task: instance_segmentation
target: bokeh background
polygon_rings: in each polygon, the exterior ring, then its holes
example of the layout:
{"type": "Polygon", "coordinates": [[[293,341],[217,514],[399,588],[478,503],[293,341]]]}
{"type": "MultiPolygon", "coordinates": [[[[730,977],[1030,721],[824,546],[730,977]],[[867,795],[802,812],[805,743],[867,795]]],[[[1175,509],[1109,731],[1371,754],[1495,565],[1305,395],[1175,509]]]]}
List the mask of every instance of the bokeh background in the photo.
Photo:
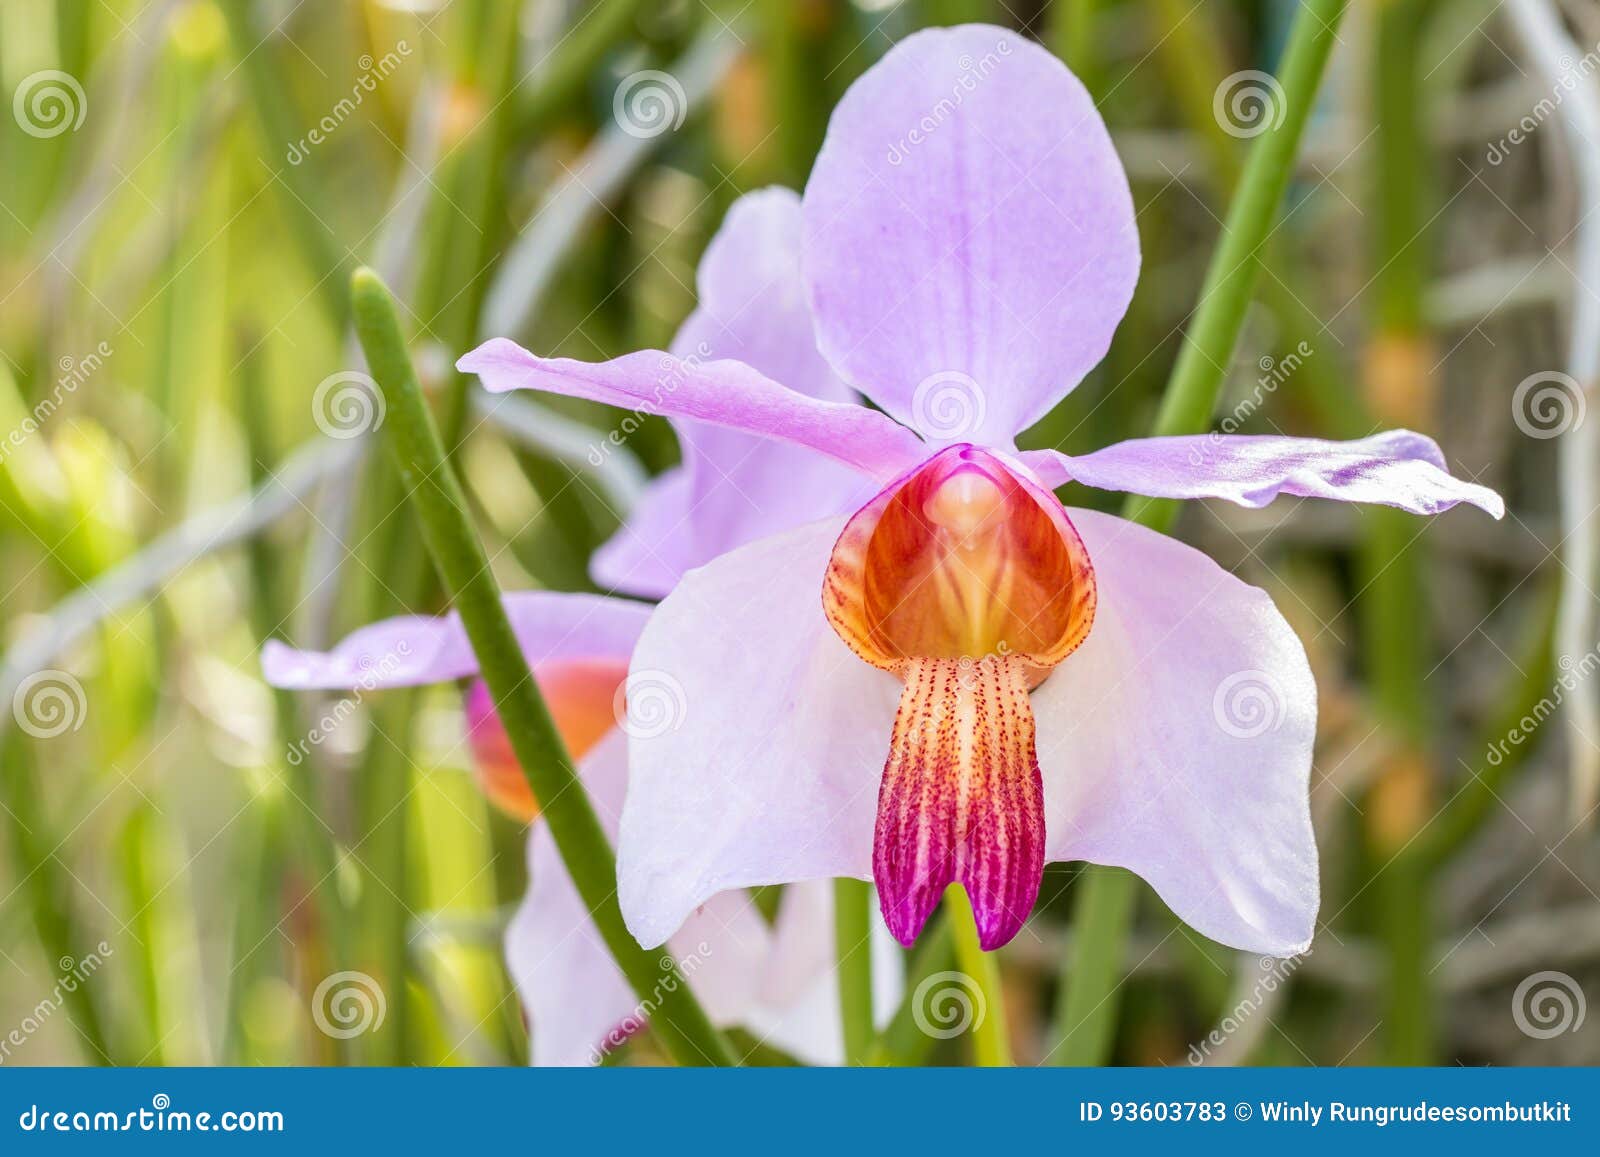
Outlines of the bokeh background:
{"type": "MultiPolygon", "coordinates": [[[[584,404],[486,406],[450,366],[483,336],[510,335],[539,351],[593,359],[664,344],[694,304],[694,265],[729,203],[748,188],[803,183],[834,102],[893,42],[921,26],[982,19],[1024,30],[1072,63],[1096,97],[1132,178],[1145,256],[1139,292],[1105,363],[1023,442],[1079,452],[1149,429],[1250,142],[1281,112],[1272,73],[1296,0],[440,0],[5,0],[0,5],[0,408],[0,1063],[519,1063],[527,1033],[499,953],[505,917],[525,888],[521,830],[489,809],[470,777],[457,691],[296,698],[264,687],[257,663],[267,636],[311,646],[401,607],[438,609],[420,540],[375,449],[344,297],[349,269],[373,263],[400,295],[426,385],[464,440],[458,462],[503,585],[588,589],[585,564],[647,477],[677,460],[673,433],[656,419],[596,466],[589,452],[616,417],[584,404]],[[329,1018],[327,981],[354,970],[376,982],[347,995],[360,1032],[329,1018]]],[[[1216,419],[1218,430],[1350,437],[1401,424],[1434,434],[1457,473],[1500,489],[1511,509],[1500,524],[1464,509],[1433,520],[1286,499],[1261,512],[1191,504],[1178,532],[1274,597],[1305,642],[1322,689],[1313,801],[1323,859],[1322,926],[1308,956],[1272,966],[1207,943],[1142,891],[1110,1055],[1128,1064],[1600,1063],[1600,867],[1595,821],[1600,414],[1589,414],[1600,334],[1600,7],[1591,0],[1353,0],[1216,419]],[[1554,51],[1523,33],[1535,8],[1564,32],[1554,51]]],[[[1078,865],[1052,866],[1034,922],[1000,957],[1019,1060],[1051,1054],[1078,865]]],[[[969,1059],[958,1039],[931,1043],[935,1063],[969,1059]]],[[[647,1034],[614,1061],[655,1060],[647,1034]]],[[[1069,504],[1104,505],[1110,495],[1067,491],[1069,504]]]]}

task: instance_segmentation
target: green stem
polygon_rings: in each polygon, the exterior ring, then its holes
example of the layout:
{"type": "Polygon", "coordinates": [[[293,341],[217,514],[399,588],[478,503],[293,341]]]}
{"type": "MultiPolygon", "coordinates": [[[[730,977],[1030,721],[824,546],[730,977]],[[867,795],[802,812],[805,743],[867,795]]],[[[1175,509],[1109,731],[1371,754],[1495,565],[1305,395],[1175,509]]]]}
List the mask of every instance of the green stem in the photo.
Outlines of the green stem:
{"type": "Polygon", "coordinates": [[[956,966],[950,923],[935,913],[919,938],[907,970],[905,992],[901,1003],[870,1053],[869,1063],[880,1066],[910,1066],[924,1063],[936,1039],[925,1030],[927,986],[936,985],[938,975],[949,972],[956,966]]]}
{"type": "Polygon", "coordinates": [[[983,950],[968,894],[961,885],[953,885],[945,891],[946,922],[952,937],[957,965],[976,987],[979,999],[972,1025],[974,1059],[980,1067],[1007,1067],[1014,1064],[1010,1045],[997,957],[983,950]]]}
{"type": "MultiPolygon", "coordinates": [[[[1418,54],[1433,0],[1391,0],[1376,13],[1374,55],[1377,210],[1373,259],[1377,333],[1370,365],[1373,407],[1399,424],[1426,426],[1428,398],[1429,350],[1423,296],[1431,261],[1426,236],[1429,164],[1423,117],[1423,86],[1418,54]]],[[[1381,722],[1406,745],[1392,774],[1431,776],[1432,733],[1430,703],[1425,688],[1429,636],[1423,580],[1424,552],[1413,519],[1394,509],[1376,508],[1365,514],[1368,533],[1363,544],[1363,638],[1373,698],[1381,722]]],[[[1383,1023],[1391,1063],[1430,1064],[1436,1051],[1436,1020],[1429,980],[1429,944],[1433,915],[1429,874],[1410,856],[1379,848],[1380,864],[1374,884],[1380,931],[1388,953],[1389,979],[1383,1023]]]]}
{"type": "Polygon", "coordinates": [[[1570,680],[1573,676],[1557,670],[1553,656],[1560,585],[1554,582],[1541,597],[1542,604],[1531,634],[1508,674],[1514,682],[1500,698],[1504,706],[1485,725],[1472,750],[1485,753],[1462,788],[1440,811],[1406,852],[1436,869],[1472,838],[1495,809],[1509,780],[1525,763],[1537,745],[1525,735],[1523,719],[1542,720],[1548,716],[1558,680],[1570,680]],[[1511,741],[1513,734],[1522,742],[1511,741]]]}
{"type": "MultiPolygon", "coordinates": [[[[1254,141],[1196,309],[1154,425],[1154,436],[1199,433],[1208,427],[1260,273],[1262,256],[1291,175],[1294,160],[1347,0],[1306,0],[1293,26],[1279,79],[1283,96],[1283,119],[1254,141]]],[[[1101,1064],[1111,1047],[1121,974],[1120,961],[1131,923],[1135,881],[1123,870],[1094,868],[1079,885],[1074,945],[1063,967],[1063,1010],[1056,1023],[1073,1028],[1072,1037],[1092,1027],[1079,1044],[1059,1046],[1053,1055],[1065,1063],[1101,1064]]],[[[1173,527],[1179,508],[1176,502],[1135,497],[1125,503],[1124,516],[1164,533],[1173,527]]]]}
{"type": "Polygon", "coordinates": [[[872,891],[869,883],[851,878],[841,878],[834,881],[835,944],[843,1037],[846,1064],[858,1065],[866,1063],[874,1037],[871,926],[872,891]]]}
{"type": "Polygon", "coordinates": [[[1046,42],[1051,49],[1079,78],[1092,93],[1098,93],[1098,87],[1090,81],[1094,67],[1094,27],[1100,0],[1053,0],[1046,29],[1046,42]]]}
{"type": "Polygon", "coordinates": [[[649,1011],[652,1028],[675,1059],[686,1064],[734,1064],[737,1060],[687,986],[669,956],[642,949],[626,929],[616,897],[615,857],[510,625],[483,546],[466,515],[466,503],[408,357],[392,298],[376,274],[363,268],[352,275],[351,288],[355,326],[371,370],[387,401],[387,441],[447,594],[461,620],[510,741],[566,867],[616,962],[649,1011]]]}
{"type": "Polygon", "coordinates": [[[252,21],[250,0],[222,0],[221,6],[258,125],[266,165],[276,175],[272,183],[280,190],[279,205],[317,281],[317,286],[335,322],[342,325],[348,304],[341,281],[347,258],[336,236],[314,208],[332,203],[322,193],[308,157],[297,164],[278,163],[303,136],[302,128],[294,119],[289,98],[293,90],[277,60],[275,43],[259,34],[252,21]]]}
{"type": "Polygon", "coordinates": [[[1133,919],[1139,881],[1124,869],[1094,865],[1087,867],[1078,884],[1073,914],[1075,937],[1062,980],[1063,991],[1056,1018],[1056,1044],[1048,1058],[1056,1065],[1082,1066],[1102,1064],[1111,1055],[1119,1003],[1123,950],[1133,919]]]}
{"type": "MultiPolygon", "coordinates": [[[[77,919],[70,878],[53,850],[56,840],[48,827],[27,742],[13,732],[0,736],[0,790],[6,805],[0,808],[0,821],[10,850],[14,876],[30,910],[34,928],[52,974],[57,968],[70,969],[66,962],[84,958],[92,947],[77,919]]],[[[63,987],[63,1007],[82,1042],[86,1059],[93,1064],[115,1064],[102,1018],[92,994],[97,985],[78,983],[69,992],[63,987]]],[[[48,985],[41,983],[39,997],[47,994],[48,985]]]]}

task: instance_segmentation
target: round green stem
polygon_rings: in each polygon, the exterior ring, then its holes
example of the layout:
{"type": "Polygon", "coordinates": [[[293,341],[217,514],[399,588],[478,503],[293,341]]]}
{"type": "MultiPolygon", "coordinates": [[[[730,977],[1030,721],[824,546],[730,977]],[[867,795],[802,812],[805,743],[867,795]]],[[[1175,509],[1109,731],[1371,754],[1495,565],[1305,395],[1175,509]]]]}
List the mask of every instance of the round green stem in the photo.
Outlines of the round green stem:
{"type": "MultiPolygon", "coordinates": [[[[1304,129],[1348,0],[1308,0],[1301,7],[1291,33],[1280,76],[1284,115],[1277,125],[1255,140],[1207,274],[1196,312],[1165,393],[1152,433],[1159,436],[1202,432],[1208,427],[1258,279],[1264,248],[1272,232],[1304,129]]],[[[1131,923],[1136,882],[1124,871],[1098,868],[1087,873],[1079,888],[1074,946],[1064,964],[1062,1013],[1056,1019],[1083,1036],[1079,1044],[1058,1046],[1051,1056],[1062,1063],[1102,1064],[1111,1046],[1121,975],[1120,961],[1131,923]]],[[[1132,497],[1124,508],[1125,517],[1166,533],[1174,524],[1179,508],[1175,501],[1132,497]]]]}
{"type": "Polygon", "coordinates": [[[510,625],[484,549],[466,514],[466,504],[408,356],[391,295],[374,272],[360,268],[351,277],[354,323],[372,373],[386,401],[386,439],[446,591],[463,624],[508,737],[566,867],[615,961],[637,994],[654,1032],[675,1059],[684,1064],[736,1064],[731,1048],[709,1020],[667,953],[643,950],[626,930],[616,897],[615,857],[510,625]]]}
{"type": "Polygon", "coordinates": [[[834,881],[834,925],[841,1018],[846,1064],[865,1064],[874,1039],[871,936],[872,894],[869,883],[851,878],[841,878],[834,881]]]}
{"type": "Polygon", "coordinates": [[[960,885],[951,885],[944,897],[947,921],[953,940],[958,968],[970,978],[982,997],[972,1029],[975,1062],[985,1067],[1006,1067],[1014,1064],[1008,1036],[1007,1022],[997,960],[994,955],[983,950],[968,894],[960,885]]]}

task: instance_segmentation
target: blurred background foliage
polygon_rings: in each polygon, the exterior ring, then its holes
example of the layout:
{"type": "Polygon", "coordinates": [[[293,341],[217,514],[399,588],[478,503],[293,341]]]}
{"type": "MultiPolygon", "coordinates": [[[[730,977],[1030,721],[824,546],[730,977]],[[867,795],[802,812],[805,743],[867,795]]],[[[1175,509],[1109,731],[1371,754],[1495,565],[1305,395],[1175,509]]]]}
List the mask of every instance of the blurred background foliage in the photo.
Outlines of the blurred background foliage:
{"type": "MultiPolygon", "coordinates": [[[[526,1058],[526,1029],[500,959],[500,928],[524,887],[521,832],[489,809],[468,775],[455,690],[305,700],[267,690],[257,675],[263,637],[312,645],[401,606],[437,610],[439,596],[393,477],[327,406],[329,378],[360,366],[347,329],[346,274],[375,263],[401,294],[418,358],[505,586],[587,587],[584,564],[641,478],[676,461],[676,441],[656,420],[598,469],[586,459],[615,416],[576,402],[486,414],[450,366],[482,336],[509,335],[542,352],[597,359],[667,342],[693,305],[694,266],[727,205],[745,189],[803,182],[836,99],[891,43],[920,26],[984,19],[1025,30],[1068,59],[1096,95],[1132,177],[1146,265],[1137,297],[1105,363],[1024,441],[1079,452],[1149,429],[1250,142],[1214,100],[1235,73],[1275,68],[1294,0],[668,0],[340,0],[3,0],[0,10],[0,232],[0,545],[5,691],[16,698],[0,739],[0,1034],[31,1023],[4,1063],[508,1063],[526,1058]],[[349,1040],[319,1030],[311,1012],[320,982],[343,968],[376,976],[389,998],[382,1027],[349,1040]],[[682,123],[642,134],[618,131],[618,89],[641,70],[662,70],[680,86],[682,123]],[[45,672],[66,715],[26,718],[20,703],[45,672]],[[46,1016],[39,1005],[92,954],[104,963],[46,1016]],[[27,99],[45,81],[64,95],[66,124],[27,99]]],[[[1313,951],[1264,992],[1260,968],[1181,926],[1143,890],[1104,1049],[1117,1062],[1184,1063],[1218,1023],[1237,1022],[1211,1059],[1291,1064],[1600,1062],[1600,1021],[1547,1040],[1519,1031],[1512,993],[1529,974],[1553,968],[1600,992],[1600,854],[1570,771],[1588,755],[1564,705],[1542,714],[1576,653],[1555,641],[1559,592],[1594,603],[1592,559],[1570,559],[1555,439],[1528,435],[1512,404],[1518,382],[1561,367],[1581,280],[1570,254],[1583,213],[1570,152],[1554,121],[1495,161],[1487,151],[1552,91],[1492,0],[1356,0],[1343,26],[1218,418],[1225,430],[1350,437],[1401,424],[1436,435],[1456,469],[1505,493],[1513,514],[1500,524],[1457,511],[1436,521],[1285,500],[1262,512],[1192,505],[1178,532],[1272,595],[1305,640],[1322,692],[1313,799],[1323,857],[1323,927],[1313,951]],[[1535,710],[1542,725],[1512,745],[1508,730],[1535,710]]],[[[1054,865],[1034,925],[1000,959],[1018,1058],[1035,1062],[1080,1027],[1054,1015],[1079,865],[1054,865]]],[[[1567,5],[1574,42],[1600,44],[1597,9],[1567,5]]],[[[1069,489],[1068,503],[1105,507],[1112,496],[1069,489]]],[[[965,1059],[960,1039],[933,1057],[965,1059]]]]}

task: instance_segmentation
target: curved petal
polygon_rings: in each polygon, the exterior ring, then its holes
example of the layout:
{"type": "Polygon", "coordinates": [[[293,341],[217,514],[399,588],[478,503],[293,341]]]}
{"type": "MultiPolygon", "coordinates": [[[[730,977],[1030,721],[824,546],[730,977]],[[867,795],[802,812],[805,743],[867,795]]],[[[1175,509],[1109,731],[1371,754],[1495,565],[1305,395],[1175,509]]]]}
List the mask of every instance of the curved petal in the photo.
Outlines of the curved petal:
{"type": "MultiPolygon", "coordinates": [[[[301,651],[271,639],[264,644],[262,656],[263,676],[270,685],[294,689],[377,689],[441,682],[476,674],[478,663],[457,614],[442,616],[401,616],[370,624],[351,633],[328,652],[301,651]]],[[[562,659],[628,658],[653,608],[645,604],[587,594],[536,591],[508,592],[502,601],[530,664],[562,659]]]]}
{"type": "Polygon", "coordinates": [[[1024,452],[1019,457],[1053,487],[1071,479],[1096,488],[1178,499],[1221,498],[1252,508],[1262,507],[1281,494],[1387,505],[1430,516],[1463,502],[1478,506],[1498,519],[1504,515],[1504,502],[1494,490],[1450,476],[1438,445],[1431,439],[1407,430],[1393,430],[1358,440],[1341,442],[1295,437],[1214,434],[1127,440],[1077,458],[1051,451],[1024,452]]]}
{"type": "MultiPolygon", "coordinates": [[[[808,448],[720,426],[682,419],[675,422],[683,449],[684,465],[657,478],[619,533],[596,555],[591,572],[601,585],[651,597],[663,597],[683,572],[745,543],[824,516],[852,509],[869,495],[873,484],[854,470],[808,448]]],[[[858,400],[818,352],[800,275],[801,209],[797,193],[772,187],[747,194],[735,202],[702,259],[698,277],[700,304],[676,335],[670,352],[682,360],[733,359],[812,398],[851,404],[858,400]]]]}
{"type": "Polygon", "coordinates": [[[506,339],[495,338],[460,358],[456,366],[463,372],[477,374],[492,393],[525,388],[582,398],[643,413],[699,420],[805,446],[870,476],[888,478],[921,459],[924,449],[916,436],[884,415],[860,405],[814,399],[781,385],[739,361],[677,357],[661,351],[640,351],[601,364],[537,356],[506,339]]]}
{"type": "Polygon", "coordinates": [[[847,876],[869,880],[878,790],[901,686],[894,676],[857,660],[832,630],[818,605],[824,572],[844,519],[830,519],[744,547],[687,576],[657,609],[635,652],[630,679],[649,677],[677,690],[682,709],[676,727],[639,732],[630,745],[631,778],[618,845],[619,900],[630,929],[642,945],[659,945],[705,899],[729,888],[847,876]]]}
{"type": "MultiPolygon", "coordinates": [[[[833,946],[832,887],[822,882],[789,890],[774,927],[769,927],[745,892],[725,892],[711,898],[670,938],[681,971],[717,1025],[740,1025],[808,1064],[839,1064],[843,1058],[833,946]]],[[[533,1064],[563,1066],[594,1064],[646,1024],[650,1010],[641,1004],[616,967],[564,867],[545,824],[533,830],[528,846],[531,887],[507,931],[507,960],[532,1024],[533,1064]]],[[[582,763],[581,774],[608,834],[614,833],[627,777],[625,736],[615,731],[582,763]]],[[[879,927],[874,960],[875,1006],[885,1018],[897,1005],[900,982],[896,953],[882,946],[888,933],[879,927]]]]}
{"type": "Polygon", "coordinates": [[[1080,859],[1129,868],[1147,880],[1182,919],[1214,940],[1250,951],[1292,956],[1308,947],[1318,904],[1317,858],[1309,812],[1308,785],[1316,711],[1316,690],[1301,644],[1265,593],[1234,578],[1202,553],[1148,529],[1108,515],[1075,510],[1071,513],[1095,564],[1101,592],[1097,621],[1086,642],[1033,693],[1038,755],[1045,781],[1047,854],[1051,860],[1080,859]]]}
{"type": "Polygon", "coordinates": [[[821,350],[844,377],[898,418],[937,441],[968,441],[1002,448],[1074,386],[1102,358],[1131,298],[1141,261],[1132,200],[1125,174],[1098,112],[1082,84],[1047,51],[1011,32],[988,25],[924,30],[904,39],[849,89],[836,109],[804,195],[806,276],[821,350]]]}

